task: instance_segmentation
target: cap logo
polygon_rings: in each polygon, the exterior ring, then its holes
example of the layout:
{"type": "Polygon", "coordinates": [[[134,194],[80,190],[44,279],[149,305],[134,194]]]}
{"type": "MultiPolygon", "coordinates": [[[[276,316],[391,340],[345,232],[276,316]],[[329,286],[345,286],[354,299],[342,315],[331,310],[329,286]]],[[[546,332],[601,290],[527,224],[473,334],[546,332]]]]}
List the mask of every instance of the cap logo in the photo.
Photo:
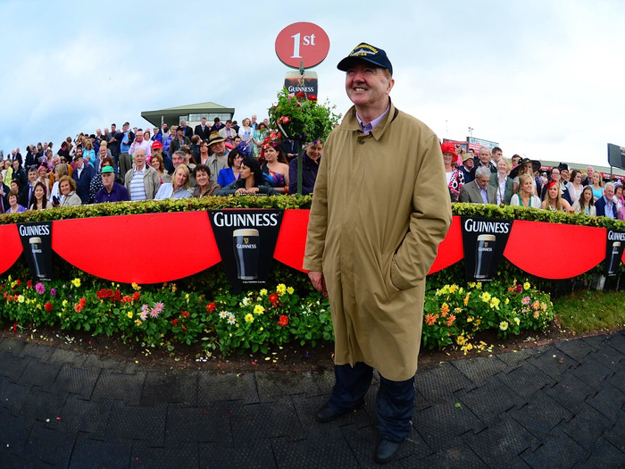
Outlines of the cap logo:
{"type": "Polygon", "coordinates": [[[371,55],[375,55],[379,53],[379,51],[375,48],[367,44],[363,43],[356,47],[349,55],[351,57],[364,56],[371,55]]]}

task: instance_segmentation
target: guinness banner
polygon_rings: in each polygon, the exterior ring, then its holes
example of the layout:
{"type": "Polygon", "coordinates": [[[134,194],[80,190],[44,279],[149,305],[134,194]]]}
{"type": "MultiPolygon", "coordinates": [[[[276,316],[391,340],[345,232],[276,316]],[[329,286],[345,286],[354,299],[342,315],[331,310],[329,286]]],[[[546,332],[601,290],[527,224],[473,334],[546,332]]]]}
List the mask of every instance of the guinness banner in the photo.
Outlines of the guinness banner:
{"type": "Polygon", "coordinates": [[[625,232],[611,230],[607,230],[606,255],[604,264],[605,266],[605,272],[606,276],[616,276],[620,265],[625,245],[625,232]]]}
{"type": "Polygon", "coordinates": [[[270,269],[284,211],[274,209],[252,210],[237,210],[212,210],[208,211],[216,242],[222,259],[222,264],[230,282],[236,291],[240,291],[244,285],[249,286],[258,286],[265,285],[270,269]]]}
{"type": "Polygon", "coordinates": [[[508,220],[462,217],[462,233],[464,249],[465,271],[467,282],[481,282],[492,281],[497,272],[500,263],[512,228],[513,220],[508,220]]]}
{"type": "Polygon", "coordinates": [[[51,230],[52,222],[42,222],[40,223],[30,223],[18,224],[18,229],[23,248],[23,254],[26,259],[34,279],[49,281],[51,278],[51,230]]]}

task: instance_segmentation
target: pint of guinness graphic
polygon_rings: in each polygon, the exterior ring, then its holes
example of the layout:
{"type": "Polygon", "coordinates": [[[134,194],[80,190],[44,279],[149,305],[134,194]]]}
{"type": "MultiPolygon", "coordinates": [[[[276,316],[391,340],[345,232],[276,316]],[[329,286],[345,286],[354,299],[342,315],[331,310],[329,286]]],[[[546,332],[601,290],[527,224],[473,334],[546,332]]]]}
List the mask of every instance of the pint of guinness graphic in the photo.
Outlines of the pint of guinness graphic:
{"type": "Polygon", "coordinates": [[[32,237],[29,239],[30,249],[30,253],[32,257],[33,263],[35,270],[35,275],[39,278],[45,278],[44,267],[44,261],[42,245],[42,241],[40,237],[32,237]]]}
{"type": "Polygon", "coordinates": [[[612,250],[607,274],[610,276],[615,276],[617,273],[620,261],[620,255],[619,257],[620,252],[621,242],[616,240],[612,245],[612,250]]]}
{"type": "Polygon", "coordinates": [[[491,262],[495,245],[496,238],[495,235],[487,234],[482,234],[477,237],[477,240],[475,258],[475,268],[474,279],[484,279],[489,278],[489,274],[491,262]]]}
{"type": "Polygon", "coordinates": [[[246,228],[248,229],[238,229],[233,231],[233,241],[234,253],[237,267],[238,279],[243,280],[255,280],[258,276],[257,270],[258,266],[259,248],[259,231],[255,229],[246,228]]]}

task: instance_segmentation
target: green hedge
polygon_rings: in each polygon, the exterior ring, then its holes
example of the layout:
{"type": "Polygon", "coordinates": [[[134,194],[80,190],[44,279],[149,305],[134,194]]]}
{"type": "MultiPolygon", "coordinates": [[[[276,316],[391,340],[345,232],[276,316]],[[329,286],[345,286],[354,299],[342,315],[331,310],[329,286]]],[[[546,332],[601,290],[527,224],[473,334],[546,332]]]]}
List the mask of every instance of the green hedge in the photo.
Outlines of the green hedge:
{"type": "MultiPolygon", "coordinates": [[[[108,203],[84,206],[58,208],[49,210],[0,215],[0,224],[47,221],[82,218],[152,213],[166,213],[231,208],[251,208],[310,209],[312,196],[285,195],[287,196],[261,197],[246,196],[232,197],[219,197],[176,199],[156,201],[108,203]]],[[[625,222],[604,217],[591,217],[580,215],[574,215],[531,208],[475,204],[453,203],[452,208],[453,215],[559,223],[625,230],[625,222]]]]}

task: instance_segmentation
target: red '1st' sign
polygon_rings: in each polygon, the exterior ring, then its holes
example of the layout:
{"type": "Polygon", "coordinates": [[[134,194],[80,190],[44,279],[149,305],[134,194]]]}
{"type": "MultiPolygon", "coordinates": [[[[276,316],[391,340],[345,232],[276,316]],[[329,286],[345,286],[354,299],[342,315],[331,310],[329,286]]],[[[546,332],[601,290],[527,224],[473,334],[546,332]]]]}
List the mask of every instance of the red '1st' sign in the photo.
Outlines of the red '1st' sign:
{"type": "Polygon", "coordinates": [[[304,68],[310,68],[316,66],[326,58],[329,51],[330,43],[328,36],[323,29],[315,24],[307,22],[298,22],[285,27],[277,36],[275,44],[275,50],[280,60],[286,65],[293,68],[299,68],[302,61],[304,68]]]}

